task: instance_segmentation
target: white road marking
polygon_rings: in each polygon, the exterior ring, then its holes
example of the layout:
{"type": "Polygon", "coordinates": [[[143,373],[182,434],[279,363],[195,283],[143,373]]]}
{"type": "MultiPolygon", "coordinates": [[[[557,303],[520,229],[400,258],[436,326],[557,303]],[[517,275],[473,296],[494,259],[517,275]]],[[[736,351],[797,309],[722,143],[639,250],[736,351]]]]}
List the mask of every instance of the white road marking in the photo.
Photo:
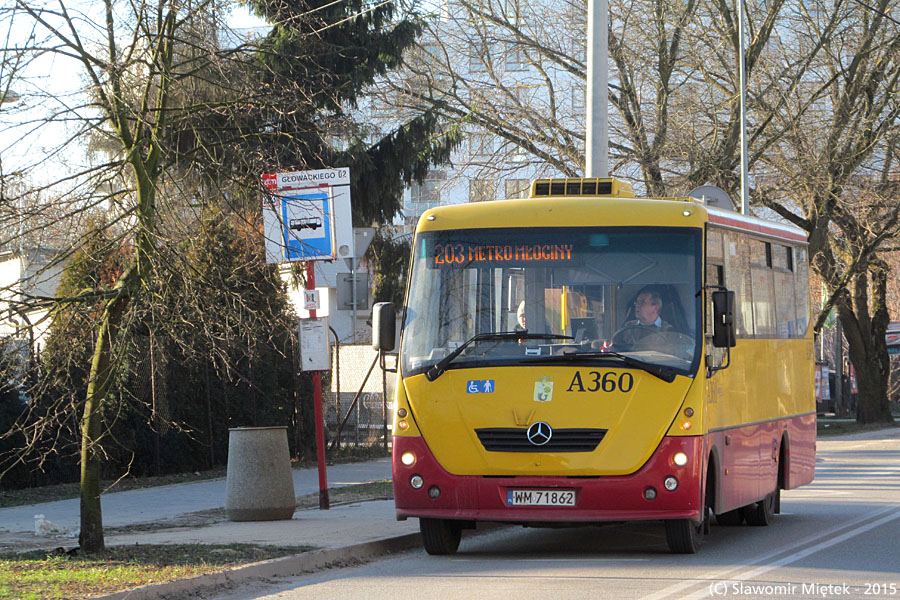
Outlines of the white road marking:
{"type": "Polygon", "coordinates": [[[816,490],[804,490],[791,493],[790,498],[805,496],[817,497],[820,496],[846,496],[855,494],[855,492],[838,490],[829,490],[820,489],[816,490]]]}
{"type": "MultiPolygon", "coordinates": [[[[660,600],[671,597],[684,590],[709,582],[737,579],[737,575],[741,573],[745,568],[765,562],[773,556],[792,552],[796,549],[811,543],[828,538],[840,531],[853,527],[871,519],[879,519],[857,529],[853,529],[835,538],[816,545],[806,551],[796,554],[791,554],[786,558],[771,565],[764,565],[763,570],[769,570],[790,562],[798,560],[812,551],[816,551],[862,533],[870,529],[892,520],[900,518],[900,511],[897,506],[893,505],[870,514],[861,516],[821,533],[810,536],[792,545],[780,548],[776,552],[760,556],[737,568],[723,569],[705,574],[664,588],[651,595],[645,597],[644,600],[660,600]]],[[[702,594],[707,594],[710,590],[704,589],[702,594]]]]}
{"type": "MultiPolygon", "coordinates": [[[[863,526],[849,531],[837,537],[823,542],[770,564],[764,565],[735,577],[729,577],[727,581],[744,581],[780,567],[793,563],[819,551],[859,535],[886,523],[900,518],[900,509],[895,514],[889,515],[863,526]]],[[[703,589],[685,598],[694,599],[704,598],[710,595],[710,589],[703,589]]]]}
{"type": "MultiPolygon", "coordinates": [[[[651,559],[647,558],[566,558],[562,557],[558,558],[509,558],[503,557],[493,558],[488,559],[494,562],[513,561],[517,563],[524,562],[589,562],[593,563],[602,562],[650,562],[651,559]]],[[[473,558],[453,557],[450,561],[457,562],[483,562],[485,557],[473,558]]]]}

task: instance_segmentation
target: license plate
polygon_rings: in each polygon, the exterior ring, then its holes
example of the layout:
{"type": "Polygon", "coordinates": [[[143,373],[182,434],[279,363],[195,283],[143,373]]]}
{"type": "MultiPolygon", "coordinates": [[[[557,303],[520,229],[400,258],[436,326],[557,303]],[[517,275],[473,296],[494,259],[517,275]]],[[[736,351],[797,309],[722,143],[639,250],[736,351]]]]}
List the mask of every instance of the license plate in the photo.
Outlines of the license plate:
{"type": "Polygon", "coordinates": [[[575,490],[541,489],[509,489],[507,492],[507,506],[575,506],[575,490]]]}

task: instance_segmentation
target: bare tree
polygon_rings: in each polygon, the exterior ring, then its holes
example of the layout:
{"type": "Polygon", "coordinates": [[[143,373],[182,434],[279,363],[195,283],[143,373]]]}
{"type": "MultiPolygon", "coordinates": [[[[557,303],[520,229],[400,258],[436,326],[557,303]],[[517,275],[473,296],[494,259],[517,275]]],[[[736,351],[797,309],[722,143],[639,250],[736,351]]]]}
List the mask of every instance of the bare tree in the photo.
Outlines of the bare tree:
{"type": "Polygon", "coordinates": [[[488,176],[510,175],[538,164],[549,172],[578,173],[583,162],[583,102],[572,100],[572,85],[583,89],[584,69],[583,40],[574,34],[583,23],[583,12],[568,3],[560,10],[548,12],[539,4],[522,0],[454,0],[439,17],[429,21],[414,53],[407,57],[406,70],[384,83],[381,97],[376,104],[400,111],[432,110],[471,134],[470,148],[474,165],[488,176]]]}
{"type": "Polygon", "coordinates": [[[50,217],[71,234],[47,267],[83,267],[65,282],[65,294],[44,293],[8,299],[28,311],[43,306],[61,334],[63,372],[70,366],[72,387],[47,404],[33,403],[16,433],[27,434],[29,448],[38,449],[46,442],[55,451],[75,438],[81,446],[81,547],[88,553],[104,548],[100,502],[100,468],[104,454],[126,442],[112,439],[111,425],[125,413],[124,400],[144,401],[146,386],[152,387],[152,423],[158,427],[176,427],[156,405],[156,389],[165,382],[152,355],[166,354],[160,365],[180,363],[220,379],[223,396],[236,386],[249,390],[252,411],[266,399],[266,384],[258,375],[272,353],[291,364],[289,314],[283,288],[262,258],[259,173],[342,164],[352,167],[356,216],[367,222],[392,219],[403,184],[422,177],[431,163],[447,155],[454,140],[442,136],[435,115],[416,113],[409,122],[374,140],[361,140],[351,111],[373,77],[393,68],[420,28],[389,5],[284,3],[276,10],[261,1],[255,8],[275,21],[268,35],[243,41],[222,24],[224,6],[215,2],[135,4],[107,0],[82,7],[59,0],[53,7],[13,0],[0,16],[9,31],[33,30],[36,34],[9,44],[3,55],[55,61],[54,73],[79,73],[80,79],[61,77],[57,88],[37,80],[24,87],[29,109],[3,125],[3,133],[18,138],[8,155],[22,174],[16,196],[3,196],[0,233],[20,243],[23,231],[14,225],[27,221],[36,233],[50,217]],[[56,200],[59,212],[24,213],[38,195],[56,200]],[[330,138],[343,133],[352,142],[346,151],[335,151],[330,138]],[[78,410],[77,432],[60,433],[78,410]]]}
{"type": "MultiPolygon", "coordinates": [[[[78,225],[78,219],[99,210],[109,216],[96,224],[104,232],[103,245],[123,259],[107,271],[110,275],[64,298],[48,296],[16,299],[27,309],[43,303],[57,314],[63,306],[90,305],[88,322],[95,332],[86,372],[86,397],[73,405],[81,409],[79,430],[81,463],[81,547],[88,553],[104,548],[100,496],[100,479],[105,431],[104,419],[112,415],[110,396],[120,377],[126,338],[119,334],[134,304],[159,285],[160,249],[173,234],[165,221],[186,206],[182,177],[173,177],[172,131],[182,131],[189,115],[199,113],[199,106],[183,101],[185,84],[199,73],[207,77],[230,57],[250,56],[218,43],[215,5],[209,1],[190,6],[164,1],[154,5],[133,5],[107,1],[85,7],[86,13],[61,1],[54,8],[16,0],[2,16],[11,29],[24,24],[38,33],[20,41],[15,50],[33,58],[46,57],[83,77],[57,90],[38,83],[27,88],[35,107],[6,130],[18,133],[27,144],[44,131],[56,137],[47,147],[15,148],[21,171],[33,173],[29,187],[2,207],[35,229],[41,226],[38,217],[23,214],[28,194],[39,193],[65,199],[66,210],[53,213],[42,207],[41,218],[51,217],[71,232],[81,231],[85,236],[64,247],[50,263],[58,267],[94,237],[78,225]],[[181,101],[173,102],[174,90],[182,91],[181,101]],[[85,141],[91,139],[93,155],[87,154],[85,141]]],[[[61,405],[33,427],[30,440],[37,440],[66,409],[61,405]]],[[[236,87],[231,90],[231,100],[247,95],[250,86],[236,87]]],[[[23,230],[15,235],[21,242],[23,230]]]]}
{"type": "MultiPolygon", "coordinates": [[[[883,340],[887,314],[883,293],[890,280],[878,250],[897,236],[897,204],[889,201],[896,181],[897,84],[900,41],[896,4],[881,0],[870,6],[849,0],[830,3],[777,0],[773,2],[745,1],[749,157],[752,213],[776,214],[808,231],[814,268],[826,281],[837,305],[861,384],[860,421],[890,420],[886,407],[887,357],[883,340]]],[[[734,2],[715,0],[639,2],[620,0],[610,4],[610,104],[616,109],[610,118],[610,146],[617,176],[631,179],[651,195],[675,195],[712,182],[739,198],[740,138],[737,17],[734,2]]],[[[584,4],[576,1],[548,19],[536,16],[545,5],[539,0],[500,3],[459,1],[449,13],[435,20],[430,45],[424,46],[409,80],[395,86],[405,106],[426,103],[451,118],[517,146],[527,162],[543,164],[543,169],[575,176],[582,169],[583,128],[578,110],[561,116],[566,97],[580,99],[584,74],[582,47],[584,4]],[[505,99],[520,81],[541,81],[542,91],[507,112],[505,99]],[[511,71],[497,56],[503,47],[527,56],[526,73],[511,71]]],[[[507,156],[496,152],[493,167],[499,171],[507,156]]]]}
{"type": "MultiPolygon", "coordinates": [[[[799,13],[793,23],[799,40],[823,39],[822,51],[803,73],[798,85],[782,91],[780,109],[770,118],[782,134],[763,143],[768,152],[760,158],[772,175],[769,181],[760,181],[755,194],[758,201],[808,232],[813,267],[827,285],[830,296],[816,326],[817,331],[833,305],[837,308],[860,389],[857,419],[863,423],[892,421],[887,398],[889,363],[884,337],[888,323],[887,290],[890,269],[879,252],[900,234],[900,206],[893,199],[897,192],[895,147],[900,129],[900,103],[897,99],[897,86],[900,79],[900,27],[887,13],[895,8],[884,0],[869,7],[853,2],[839,2],[815,12],[799,13]]],[[[780,52],[776,57],[788,62],[791,56],[780,52]]]]}
{"type": "Polygon", "coordinates": [[[109,289],[89,292],[104,297],[88,379],[81,429],[81,545],[87,553],[102,550],[104,546],[100,500],[100,464],[101,412],[114,376],[113,349],[123,316],[134,296],[150,282],[157,214],[157,183],[161,173],[162,150],[158,143],[167,126],[169,89],[172,82],[174,36],[183,18],[177,5],[161,4],[154,10],[140,6],[126,18],[135,21],[130,37],[123,46],[117,11],[111,0],[107,0],[103,6],[105,39],[103,45],[82,38],[87,34],[76,16],[63,4],[56,10],[44,9],[20,2],[19,8],[54,36],[54,50],[79,61],[91,85],[98,114],[94,122],[99,124],[108,120],[125,157],[123,166],[128,169],[135,182],[134,204],[130,211],[133,222],[133,249],[129,263],[109,289]],[[139,101],[137,111],[127,95],[133,91],[134,77],[141,71],[143,85],[136,91],[139,101]]]}

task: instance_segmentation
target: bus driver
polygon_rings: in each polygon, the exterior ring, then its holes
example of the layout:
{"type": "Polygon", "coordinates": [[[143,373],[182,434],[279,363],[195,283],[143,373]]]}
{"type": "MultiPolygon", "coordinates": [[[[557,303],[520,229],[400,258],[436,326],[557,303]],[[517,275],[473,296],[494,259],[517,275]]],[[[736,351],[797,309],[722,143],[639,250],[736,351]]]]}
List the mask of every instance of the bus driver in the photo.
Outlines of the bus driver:
{"type": "Polygon", "coordinates": [[[662,307],[662,300],[658,292],[651,290],[640,292],[635,301],[635,319],[626,322],[620,330],[613,336],[613,348],[627,350],[631,349],[646,337],[654,333],[659,333],[673,330],[672,326],[660,317],[660,311],[662,307]]]}

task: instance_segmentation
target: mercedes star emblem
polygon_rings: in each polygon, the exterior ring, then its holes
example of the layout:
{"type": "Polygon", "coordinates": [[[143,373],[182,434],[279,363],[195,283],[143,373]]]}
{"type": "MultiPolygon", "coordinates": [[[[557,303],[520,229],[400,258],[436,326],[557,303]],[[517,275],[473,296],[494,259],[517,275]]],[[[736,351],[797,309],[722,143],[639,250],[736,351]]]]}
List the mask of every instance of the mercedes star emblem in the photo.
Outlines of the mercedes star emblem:
{"type": "Polygon", "coordinates": [[[527,429],[527,437],[530,443],[536,446],[541,446],[547,444],[550,440],[552,436],[552,429],[546,422],[536,422],[527,429]]]}

